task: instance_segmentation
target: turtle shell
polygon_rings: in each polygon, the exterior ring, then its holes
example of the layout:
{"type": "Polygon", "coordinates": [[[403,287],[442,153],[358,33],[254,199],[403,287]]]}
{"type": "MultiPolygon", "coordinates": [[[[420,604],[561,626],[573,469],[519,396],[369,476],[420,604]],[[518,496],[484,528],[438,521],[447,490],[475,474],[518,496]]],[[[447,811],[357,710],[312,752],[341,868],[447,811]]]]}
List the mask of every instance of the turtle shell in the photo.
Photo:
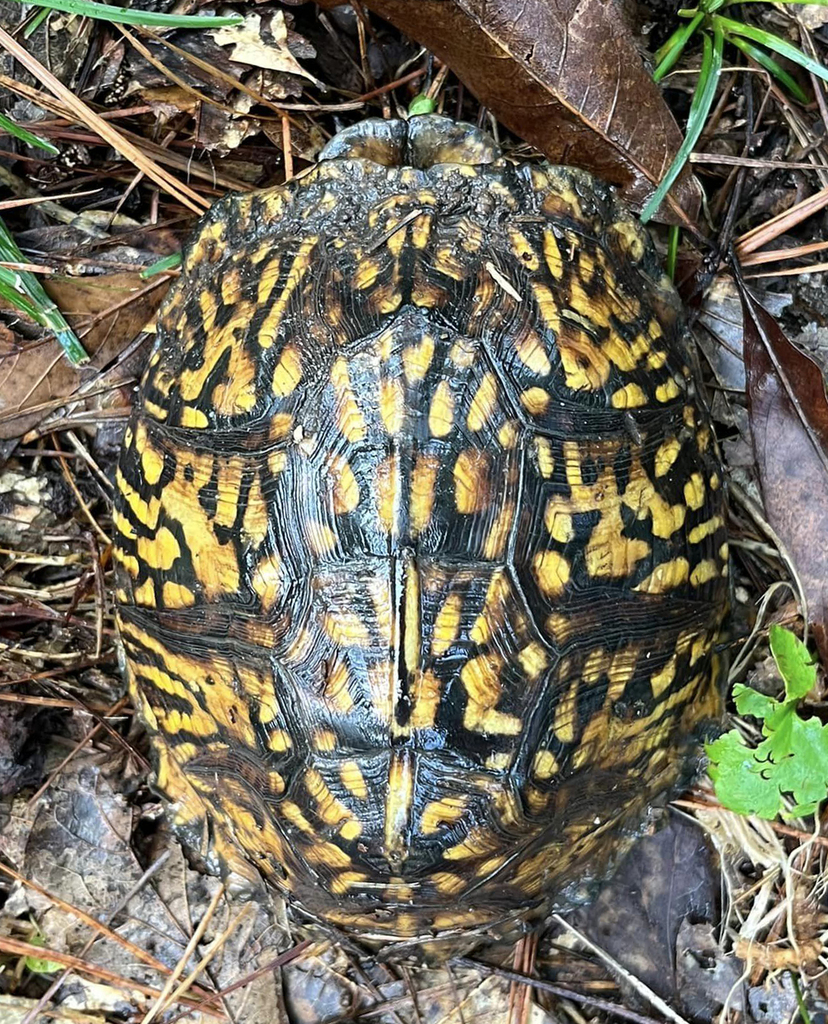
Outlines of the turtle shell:
{"type": "Polygon", "coordinates": [[[584,880],[599,875],[656,798],[676,786],[700,723],[719,713],[715,647],[726,601],[728,565],[721,463],[681,323],[679,302],[645,232],[606,186],[579,170],[506,161],[488,135],[430,115],[405,121],[367,121],[338,135],[301,181],[220,201],[201,221],[158,320],[158,333],[120,459],[115,513],[118,617],[131,691],[152,736],[157,779],[177,822],[215,868],[252,881],[264,875],[308,915],[369,937],[400,941],[483,930],[494,935],[515,919],[569,899],[584,880]]]}

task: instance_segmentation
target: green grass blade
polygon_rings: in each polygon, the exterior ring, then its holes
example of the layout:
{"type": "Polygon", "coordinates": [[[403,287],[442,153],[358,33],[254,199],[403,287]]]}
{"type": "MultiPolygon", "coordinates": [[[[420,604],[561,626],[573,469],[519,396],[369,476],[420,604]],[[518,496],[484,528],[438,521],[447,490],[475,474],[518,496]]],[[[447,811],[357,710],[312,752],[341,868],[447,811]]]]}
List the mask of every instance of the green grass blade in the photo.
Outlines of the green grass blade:
{"type": "MultiPolygon", "coordinates": [[[[782,3],[797,4],[815,6],[828,6],[828,0],[773,0],[773,3],[782,3]]],[[[768,2],[768,0],[725,0],[724,6],[729,6],[734,3],[753,2],[768,2]]]]}
{"type": "Polygon", "coordinates": [[[139,273],[142,280],[146,280],[158,274],[177,268],[181,262],[181,252],[171,254],[156,261],[139,273]]]}
{"type": "Polygon", "coordinates": [[[668,233],[668,249],[666,263],[666,271],[671,280],[675,281],[678,251],[681,230],[678,225],[670,225],[668,233]]]}
{"type": "Polygon", "coordinates": [[[4,115],[0,113],[0,134],[8,134],[18,139],[27,145],[40,148],[55,155],[60,152],[52,143],[26,130],[4,115]]]}
{"type": "Polygon", "coordinates": [[[686,163],[704,127],[713,102],[723,62],[724,33],[722,27],[714,24],[714,32],[712,41],[709,35],[704,35],[704,47],[700,75],[691,105],[684,141],[661,183],[643,210],[641,216],[641,222],[645,224],[653,216],[686,163]]]}
{"type": "MultiPolygon", "coordinates": [[[[172,28],[178,27],[185,28],[217,27],[241,24],[244,19],[240,16],[222,17],[198,15],[172,15],[140,10],[125,9],[91,0],[25,0],[27,4],[32,4],[76,15],[101,19],[116,23],[172,28]]],[[[16,1],[22,5],[24,0],[16,1]]]]}
{"type": "Polygon", "coordinates": [[[678,28],[654,55],[656,66],[653,76],[655,82],[660,81],[672,68],[679,58],[690,38],[695,32],[704,17],[703,12],[697,12],[689,23],[678,28]]]}
{"type": "MultiPolygon", "coordinates": [[[[34,273],[0,266],[0,293],[14,306],[37,323],[53,332],[71,363],[76,365],[88,361],[89,357],[79,340],[55,304],[49,297],[34,273]]],[[[25,263],[23,255],[4,223],[0,219],[0,260],[15,263],[25,263]]]]}
{"type": "Polygon", "coordinates": [[[730,42],[734,36],[744,37],[760,44],[797,64],[828,82],[828,69],[792,44],[772,33],[720,15],[713,15],[714,26],[719,25],[727,35],[730,42]]]}
{"type": "Polygon", "coordinates": [[[772,74],[796,100],[803,104],[807,104],[810,98],[795,79],[771,56],[747,41],[736,36],[730,36],[729,41],[772,74]]]}

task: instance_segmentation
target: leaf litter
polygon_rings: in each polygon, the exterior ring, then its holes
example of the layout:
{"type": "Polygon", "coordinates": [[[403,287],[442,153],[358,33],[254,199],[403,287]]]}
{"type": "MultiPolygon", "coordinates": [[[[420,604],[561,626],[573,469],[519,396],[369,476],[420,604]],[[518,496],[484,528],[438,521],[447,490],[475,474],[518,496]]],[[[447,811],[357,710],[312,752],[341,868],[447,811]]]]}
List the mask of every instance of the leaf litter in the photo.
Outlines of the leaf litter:
{"type": "MultiPolygon", "coordinates": [[[[54,1020],[140,1019],[176,992],[217,939],[219,944],[171,1013],[183,1021],[316,1021],[358,1016],[392,1022],[663,1019],[634,981],[696,1020],[779,1022],[796,1012],[798,984],[816,1011],[825,997],[819,970],[824,926],[818,888],[826,847],[809,818],[767,822],[726,812],[700,782],[682,803],[708,830],[721,855],[731,901],[682,904],[681,884],[713,894],[716,879],[703,843],[654,835],[656,854],[637,846],[582,927],[583,942],[554,927],[506,960],[492,953],[485,968],[467,964],[399,968],[356,957],[345,945],[307,933],[274,898],[246,911],[182,855],[147,784],[142,731],[120,699],[108,583],[106,538],[110,474],[144,351],[135,341],[165,290],[136,283],[138,272],[185,237],[195,214],[226,188],[269,185],[306,167],[336,128],[362,116],[396,112],[432,85],[440,110],[492,125],[509,152],[573,161],[617,182],[629,200],[642,206],[680,145],[693,57],[666,82],[674,115],[648,76],[637,27],[607,4],[544,5],[530,2],[519,20],[508,3],[425,1],[419,7],[380,0],[353,8],[264,5],[246,9],[233,39],[211,32],[130,30],[63,17],[41,25],[26,39],[31,77],[6,62],[2,84],[16,100],[15,117],[62,151],[58,158],[13,144],[0,179],[14,197],[61,197],[7,213],[17,238],[31,238],[30,263],[81,275],[44,281],[96,356],[88,377],[66,377],[34,325],[0,311],[0,424],[7,464],[0,475],[0,536],[3,542],[0,691],[13,713],[0,721],[11,789],[26,788],[0,802],[0,852],[10,870],[0,920],[0,1010],[17,1023],[47,1012],[54,1020]],[[74,972],[38,1007],[58,975],[30,970],[58,958],[74,972]],[[182,963],[183,950],[215,900],[197,949],[182,963]],[[82,234],[57,248],[52,219],[82,234]],[[48,68],[81,99],[79,106],[38,70],[48,68]],[[51,54],[90,51],[89,62],[49,60],[51,54]],[[606,940],[612,968],[593,951],[606,940]],[[108,255],[136,264],[115,272],[108,255]],[[91,185],[104,187],[91,201],[81,196],[91,185]]],[[[697,173],[712,201],[713,224],[700,213],[698,182],[686,171],[662,215],[735,243],[746,264],[772,268],[787,249],[804,269],[819,253],[822,194],[805,167],[813,157],[813,119],[780,98],[746,63],[746,71],[720,87],[697,173]]],[[[767,457],[750,460],[733,491],[735,682],[746,678],[768,702],[785,703],[785,686],[766,657],[768,621],[797,627],[798,606],[784,580],[796,578],[803,593],[818,582],[822,526],[812,504],[773,501],[791,469],[767,457]]],[[[696,284],[712,278],[720,300],[697,311],[709,322],[726,320],[723,359],[715,341],[704,350],[717,374],[713,400],[727,449],[752,453],[756,429],[772,456],[772,423],[794,463],[814,440],[819,372],[791,370],[797,363],[753,305],[749,319],[760,328],[760,352],[747,326],[743,358],[738,305],[728,280],[724,246],[697,264],[696,284]],[[742,361],[774,360],[782,367],[757,392],[742,361]]],[[[804,290],[771,276],[763,299],[789,318],[804,290]]],[[[822,668],[804,715],[822,715],[822,668]]],[[[738,726],[753,744],[763,741],[750,715],[738,726]]],[[[819,640],[819,598],[808,602],[812,634],[819,640]]]]}

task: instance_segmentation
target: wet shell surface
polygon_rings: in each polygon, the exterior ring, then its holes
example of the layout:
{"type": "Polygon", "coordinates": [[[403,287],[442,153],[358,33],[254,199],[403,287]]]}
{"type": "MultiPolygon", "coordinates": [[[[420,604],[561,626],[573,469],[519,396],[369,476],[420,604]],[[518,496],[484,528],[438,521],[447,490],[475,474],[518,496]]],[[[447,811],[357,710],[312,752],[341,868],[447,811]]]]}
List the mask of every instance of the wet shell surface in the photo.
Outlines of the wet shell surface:
{"type": "Polygon", "coordinates": [[[202,220],[160,315],[157,338],[119,462],[115,516],[118,614],[131,691],[152,736],[158,786],[171,803],[171,814],[209,862],[229,876],[269,880],[309,916],[388,943],[507,928],[510,922],[553,903],[606,867],[623,833],[639,825],[652,801],[675,786],[700,724],[719,712],[714,649],[726,600],[728,566],[721,464],[683,333],[678,300],[643,229],[603,184],[577,169],[512,163],[477,129],[429,115],[405,121],[367,121],[336,136],[309,174],[282,187],[221,200],[202,220]]]}

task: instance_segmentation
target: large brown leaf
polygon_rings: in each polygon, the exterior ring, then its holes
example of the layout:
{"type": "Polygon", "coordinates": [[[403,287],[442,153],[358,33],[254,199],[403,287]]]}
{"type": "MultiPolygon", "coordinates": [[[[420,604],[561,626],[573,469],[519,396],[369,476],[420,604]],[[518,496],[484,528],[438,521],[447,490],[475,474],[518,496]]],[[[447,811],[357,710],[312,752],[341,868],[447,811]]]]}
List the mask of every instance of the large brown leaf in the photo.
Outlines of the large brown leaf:
{"type": "MultiPolygon", "coordinates": [[[[642,206],[668,168],[682,140],[681,133],[644,64],[618,0],[399,0],[364,0],[369,8],[433,51],[507,127],[542,151],[551,161],[573,164],[590,170],[619,187],[632,206],[642,206]]],[[[690,173],[684,173],[661,208],[660,218],[684,224],[695,219],[699,206],[699,186],[690,173]]]]}
{"type": "MultiPolygon", "coordinates": [[[[112,381],[99,377],[103,369],[116,361],[118,356],[153,317],[165,294],[167,282],[163,278],[147,283],[136,273],[124,272],[85,278],[51,277],[44,282],[45,288],[76,331],[81,331],[83,344],[92,357],[90,363],[83,366],[71,365],[52,336],[47,333],[41,341],[26,341],[8,331],[0,334],[0,442],[20,437],[65,403],[81,397],[86,387],[97,395],[112,386],[112,381]]],[[[113,374],[115,380],[123,379],[126,369],[115,366],[113,374]]]]}
{"type": "Polygon", "coordinates": [[[824,664],[828,666],[828,407],[822,373],[816,363],[787,339],[775,320],[743,287],[744,347],[750,420],[757,465],[768,520],[785,546],[799,578],[808,606],[808,618],[824,664]]]}

